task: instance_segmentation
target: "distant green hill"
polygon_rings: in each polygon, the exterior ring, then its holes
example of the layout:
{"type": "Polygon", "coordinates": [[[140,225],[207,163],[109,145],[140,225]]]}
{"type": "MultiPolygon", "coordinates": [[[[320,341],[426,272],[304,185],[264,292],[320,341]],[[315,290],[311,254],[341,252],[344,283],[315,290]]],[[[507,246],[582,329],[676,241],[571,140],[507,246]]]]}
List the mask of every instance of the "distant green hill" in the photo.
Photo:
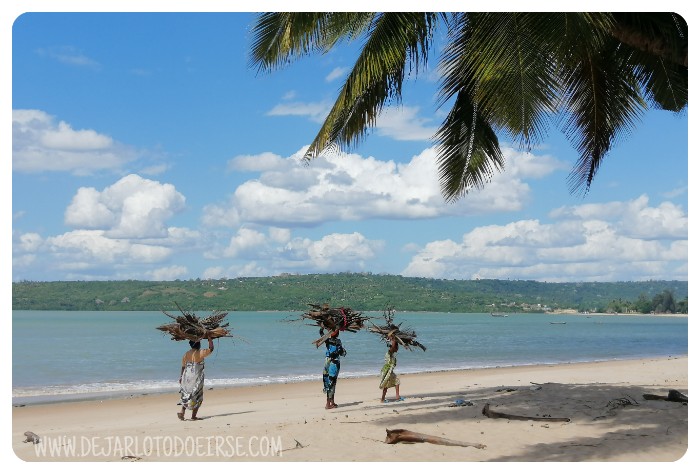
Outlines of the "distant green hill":
{"type": "Polygon", "coordinates": [[[360,311],[381,310],[390,305],[400,311],[430,311],[441,312],[542,311],[546,309],[575,309],[581,311],[605,311],[613,300],[621,303],[623,307],[644,295],[649,299],[664,291],[670,291],[678,301],[688,298],[688,283],[684,281],[558,283],[500,280],[450,280],[353,273],[335,274],[289,275],[211,280],[165,281],[134,281],[16,282],[12,284],[12,309],[17,310],[40,310],[171,311],[177,309],[176,303],[186,310],[260,311],[271,310],[296,311],[305,310],[308,303],[328,303],[334,306],[345,306],[360,311]]]}

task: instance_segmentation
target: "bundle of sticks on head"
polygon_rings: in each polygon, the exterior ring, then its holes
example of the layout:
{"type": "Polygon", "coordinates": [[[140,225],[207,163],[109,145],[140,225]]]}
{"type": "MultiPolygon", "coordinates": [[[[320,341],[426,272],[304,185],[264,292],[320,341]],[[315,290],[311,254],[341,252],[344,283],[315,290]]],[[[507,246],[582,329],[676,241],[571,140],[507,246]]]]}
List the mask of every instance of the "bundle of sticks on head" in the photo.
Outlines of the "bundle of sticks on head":
{"type": "Polygon", "coordinates": [[[228,329],[229,323],[223,321],[229,313],[216,310],[211,315],[204,317],[199,317],[193,312],[183,310],[180,306],[176,304],[182,315],[173,316],[165,311],[161,311],[166,315],[176,321],[175,322],[159,326],[156,329],[170,334],[172,340],[180,341],[185,340],[197,341],[211,337],[212,339],[224,337],[233,337],[228,329]]]}
{"type": "Polygon", "coordinates": [[[312,342],[318,347],[333,334],[337,331],[343,331],[356,332],[362,329],[366,321],[371,318],[363,316],[360,312],[353,311],[352,309],[343,307],[333,308],[326,304],[321,305],[315,304],[309,304],[310,308],[306,313],[302,314],[300,320],[310,320],[314,322],[310,325],[319,327],[321,333],[325,332],[322,337],[312,342]]]}
{"type": "Polygon", "coordinates": [[[404,323],[395,324],[393,319],[395,312],[394,308],[390,307],[385,309],[383,314],[386,324],[382,326],[377,326],[373,322],[371,327],[368,328],[369,331],[380,335],[381,339],[389,345],[392,336],[396,338],[398,344],[411,351],[413,347],[417,347],[425,351],[426,347],[416,340],[417,336],[415,331],[409,328],[401,329],[400,326],[404,323]]]}

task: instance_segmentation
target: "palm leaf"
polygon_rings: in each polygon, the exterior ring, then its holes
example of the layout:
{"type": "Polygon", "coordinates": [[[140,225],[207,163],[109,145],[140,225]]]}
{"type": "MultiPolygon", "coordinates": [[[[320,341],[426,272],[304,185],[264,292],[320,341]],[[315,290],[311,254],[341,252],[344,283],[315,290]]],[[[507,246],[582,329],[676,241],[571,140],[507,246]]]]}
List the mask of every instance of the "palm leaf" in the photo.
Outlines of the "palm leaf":
{"type": "Polygon", "coordinates": [[[437,157],[440,181],[443,197],[449,201],[453,201],[465,194],[472,188],[482,188],[492,175],[494,171],[501,171],[504,167],[503,155],[500,149],[497,137],[489,125],[479,113],[479,109],[467,92],[459,93],[452,109],[436,134],[437,147],[438,153],[437,157]]]}
{"type": "Polygon", "coordinates": [[[534,143],[540,142],[545,135],[548,116],[555,110],[556,94],[558,87],[554,57],[551,53],[551,46],[560,31],[553,26],[561,23],[558,18],[563,14],[503,13],[470,14],[469,26],[471,33],[463,50],[465,65],[463,69],[471,76],[476,100],[486,112],[493,127],[507,131],[513,138],[520,139],[522,145],[528,148],[534,143]],[[499,35],[494,35],[493,31],[499,31],[499,35]]]}
{"type": "Polygon", "coordinates": [[[374,126],[383,107],[390,102],[400,103],[403,80],[408,71],[416,71],[426,64],[434,27],[437,20],[437,13],[382,13],[376,14],[369,29],[367,39],[328,116],[309,148],[306,155],[308,159],[316,157],[334,143],[342,148],[355,145],[366,135],[368,128],[374,126]]]}
{"type": "Polygon", "coordinates": [[[253,28],[251,63],[260,70],[273,70],[309,53],[326,52],[340,41],[365,38],[360,53],[331,110],[306,153],[307,159],[358,144],[375,124],[384,106],[401,103],[404,78],[426,66],[436,27],[442,21],[447,27],[446,43],[439,62],[443,76],[438,97],[438,107],[451,103],[451,110],[435,136],[438,147],[438,163],[443,196],[451,201],[486,183],[494,172],[504,169],[496,132],[504,132],[527,148],[544,139],[550,117],[561,112],[563,130],[579,152],[579,159],[568,178],[571,192],[588,191],[600,165],[616,142],[631,130],[648,103],[665,110],[682,111],[688,104],[687,48],[688,26],[681,16],[671,13],[579,13],[575,12],[513,13],[352,13],[262,13],[253,28]]]}
{"type": "Polygon", "coordinates": [[[579,158],[568,179],[571,192],[587,192],[603,159],[621,135],[629,133],[639,119],[646,106],[634,73],[634,68],[617,53],[617,42],[612,40],[600,51],[584,51],[574,56],[581,59],[576,63],[567,65],[564,72],[565,82],[565,91],[564,130],[567,136],[575,145],[579,153],[579,158]]]}
{"type": "Polygon", "coordinates": [[[272,70],[288,64],[302,56],[312,53],[327,52],[340,40],[344,38],[351,40],[356,38],[359,33],[365,30],[374,13],[355,13],[351,12],[339,13],[317,12],[269,12],[260,14],[252,29],[253,38],[250,63],[260,70],[272,70]]]}

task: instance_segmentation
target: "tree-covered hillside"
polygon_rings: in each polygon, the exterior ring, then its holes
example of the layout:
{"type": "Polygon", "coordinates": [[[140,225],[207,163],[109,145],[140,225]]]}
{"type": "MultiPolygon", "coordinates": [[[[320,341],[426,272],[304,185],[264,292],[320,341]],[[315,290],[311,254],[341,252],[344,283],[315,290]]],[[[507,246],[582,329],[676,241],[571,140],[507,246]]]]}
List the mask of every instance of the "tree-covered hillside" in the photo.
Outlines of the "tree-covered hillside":
{"type": "Polygon", "coordinates": [[[447,280],[384,275],[342,273],[338,274],[289,275],[211,280],[166,281],[159,282],[147,281],[36,282],[26,281],[13,283],[12,307],[16,310],[99,310],[118,311],[141,310],[148,311],[175,310],[177,304],[189,310],[261,311],[266,310],[305,311],[307,303],[329,303],[335,306],[346,306],[360,311],[379,310],[391,305],[400,311],[424,311],[447,312],[536,311],[567,309],[583,311],[606,311],[612,301],[636,301],[643,295],[650,300],[664,291],[672,293],[678,301],[688,298],[688,283],[684,281],[611,282],[597,283],[551,283],[532,281],[488,280],[447,280]]]}

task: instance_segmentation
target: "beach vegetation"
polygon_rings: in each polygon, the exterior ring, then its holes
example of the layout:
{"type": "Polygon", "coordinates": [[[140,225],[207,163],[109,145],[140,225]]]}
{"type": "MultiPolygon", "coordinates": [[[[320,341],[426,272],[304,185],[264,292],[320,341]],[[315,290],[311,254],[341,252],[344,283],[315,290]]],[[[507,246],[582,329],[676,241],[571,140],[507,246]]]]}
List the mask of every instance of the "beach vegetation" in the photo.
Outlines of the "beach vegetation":
{"type": "Polygon", "coordinates": [[[618,299],[610,302],[607,308],[608,312],[620,313],[665,314],[688,314],[688,299],[687,295],[682,301],[677,301],[673,291],[669,289],[666,289],[654,295],[651,299],[644,293],[640,294],[636,301],[618,299]]]}
{"type": "MultiPolygon", "coordinates": [[[[528,280],[450,280],[367,273],[292,274],[264,277],[246,277],[165,281],[59,281],[49,282],[21,281],[12,283],[12,308],[18,310],[121,311],[179,311],[177,304],[188,310],[211,311],[305,311],[312,303],[327,303],[334,307],[349,307],[359,311],[381,311],[390,306],[399,311],[420,311],[474,313],[507,312],[545,312],[572,309],[582,312],[604,312],[611,308],[611,302],[625,302],[624,307],[646,313],[653,311],[661,304],[664,309],[671,308],[671,302],[685,299],[685,306],[676,304],[676,310],[687,306],[688,281],[586,282],[543,282],[528,280]],[[657,301],[656,295],[664,295],[657,301]]],[[[617,312],[627,312],[620,307],[617,312]]]]}

